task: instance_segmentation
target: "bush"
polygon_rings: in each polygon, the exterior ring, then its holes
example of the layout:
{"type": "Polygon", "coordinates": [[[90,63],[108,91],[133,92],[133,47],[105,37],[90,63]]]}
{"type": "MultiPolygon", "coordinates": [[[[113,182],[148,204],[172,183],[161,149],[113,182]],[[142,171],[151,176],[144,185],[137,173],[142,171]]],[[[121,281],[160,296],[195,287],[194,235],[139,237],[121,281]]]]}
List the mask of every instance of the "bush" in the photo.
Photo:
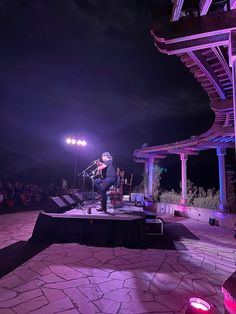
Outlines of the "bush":
{"type": "Polygon", "coordinates": [[[193,206],[201,208],[218,209],[219,207],[220,198],[219,196],[219,192],[218,192],[214,195],[207,194],[207,196],[203,197],[196,197],[193,201],[193,206]]]}
{"type": "MultiPolygon", "coordinates": [[[[187,205],[201,208],[218,209],[219,207],[220,198],[219,195],[219,191],[217,191],[213,188],[214,189],[208,189],[207,192],[201,187],[198,187],[193,184],[189,179],[187,182],[187,205]]],[[[160,202],[164,203],[175,204],[180,204],[181,194],[176,192],[172,189],[171,191],[164,191],[160,196],[160,202]]]]}
{"type": "Polygon", "coordinates": [[[181,195],[177,193],[172,189],[171,191],[164,191],[160,196],[160,202],[164,203],[175,204],[180,204],[180,201],[181,195]]]}

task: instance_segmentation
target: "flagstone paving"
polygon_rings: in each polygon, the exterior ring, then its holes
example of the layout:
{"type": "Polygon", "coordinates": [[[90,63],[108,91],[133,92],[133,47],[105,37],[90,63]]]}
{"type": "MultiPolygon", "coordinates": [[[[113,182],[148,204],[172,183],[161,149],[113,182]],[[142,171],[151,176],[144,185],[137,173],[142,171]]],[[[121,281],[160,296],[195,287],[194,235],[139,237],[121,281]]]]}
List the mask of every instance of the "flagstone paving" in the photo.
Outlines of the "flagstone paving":
{"type": "MultiPolygon", "coordinates": [[[[15,269],[0,280],[0,314],[21,314],[28,313],[41,314],[58,313],[69,314],[82,313],[86,314],[95,313],[117,313],[121,314],[138,313],[185,314],[188,298],[195,296],[201,297],[215,306],[215,313],[224,314],[223,299],[221,287],[225,280],[236,270],[236,241],[233,237],[232,230],[228,230],[189,219],[178,217],[165,216],[163,221],[172,221],[181,223],[191,231],[198,239],[181,238],[181,242],[188,250],[130,249],[121,247],[113,248],[108,248],[85,246],[76,243],[60,244],[54,244],[48,247],[15,269]]],[[[0,215],[0,249],[19,241],[26,241],[31,235],[38,213],[34,211],[0,215]]]]}

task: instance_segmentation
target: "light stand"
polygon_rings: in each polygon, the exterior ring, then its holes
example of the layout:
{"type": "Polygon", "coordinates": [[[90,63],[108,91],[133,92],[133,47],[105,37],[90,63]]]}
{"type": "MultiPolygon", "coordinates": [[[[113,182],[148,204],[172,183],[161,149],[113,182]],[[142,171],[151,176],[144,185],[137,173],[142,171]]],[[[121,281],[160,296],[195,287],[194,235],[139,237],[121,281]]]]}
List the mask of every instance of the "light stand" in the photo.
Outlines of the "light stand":
{"type": "MultiPolygon", "coordinates": [[[[66,141],[67,144],[70,145],[86,146],[87,144],[88,143],[84,140],[72,138],[67,138],[66,141]]],[[[77,187],[77,160],[78,154],[77,156],[77,151],[76,149],[75,153],[74,168],[73,179],[73,183],[75,190],[77,187]]]]}
{"type": "Polygon", "coordinates": [[[73,183],[75,190],[77,187],[77,150],[75,153],[74,168],[74,185],[73,183]]]}
{"type": "Polygon", "coordinates": [[[91,168],[95,166],[97,161],[95,160],[96,161],[92,161],[86,169],[85,169],[76,176],[79,176],[77,177],[82,176],[83,180],[82,187],[83,199],[85,195],[85,178],[87,177],[91,179],[92,181],[92,202],[94,202],[94,170],[91,170],[91,168]]]}
{"type": "Polygon", "coordinates": [[[83,199],[85,196],[85,181],[86,177],[89,177],[92,181],[92,199],[94,202],[94,181],[92,177],[91,178],[91,174],[94,172],[92,171],[91,173],[91,168],[96,164],[96,161],[93,161],[89,166],[77,175],[78,176],[82,176],[82,187],[83,199]]]}

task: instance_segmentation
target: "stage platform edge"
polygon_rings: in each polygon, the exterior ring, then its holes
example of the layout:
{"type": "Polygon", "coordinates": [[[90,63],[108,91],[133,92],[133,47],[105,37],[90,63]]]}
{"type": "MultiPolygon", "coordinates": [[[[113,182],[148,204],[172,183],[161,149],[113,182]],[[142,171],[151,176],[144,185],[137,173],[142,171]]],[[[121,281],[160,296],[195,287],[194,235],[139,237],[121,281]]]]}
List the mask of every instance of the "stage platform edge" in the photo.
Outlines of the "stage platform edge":
{"type": "Polygon", "coordinates": [[[31,237],[28,241],[31,243],[69,243],[76,242],[85,245],[111,247],[121,246],[131,248],[145,248],[145,217],[141,217],[137,215],[117,215],[100,213],[98,214],[90,214],[80,213],[76,215],[75,213],[64,213],[62,214],[41,212],[38,217],[31,237]]]}

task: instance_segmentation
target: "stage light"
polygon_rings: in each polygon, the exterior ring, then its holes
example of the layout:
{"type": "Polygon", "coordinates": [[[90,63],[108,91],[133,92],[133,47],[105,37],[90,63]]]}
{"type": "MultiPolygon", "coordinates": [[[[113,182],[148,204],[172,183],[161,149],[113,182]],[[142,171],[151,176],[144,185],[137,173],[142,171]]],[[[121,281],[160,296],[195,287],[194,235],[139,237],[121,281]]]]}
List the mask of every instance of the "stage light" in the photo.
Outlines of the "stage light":
{"type": "Polygon", "coordinates": [[[207,302],[202,299],[198,298],[190,298],[189,301],[189,305],[187,311],[184,313],[189,314],[193,314],[208,313],[212,313],[212,306],[207,302]]]}
{"type": "Polygon", "coordinates": [[[214,218],[209,218],[209,225],[214,226],[216,223],[216,219],[214,218]]]}
{"type": "Polygon", "coordinates": [[[174,210],[174,216],[176,217],[180,217],[181,215],[180,211],[176,210],[174,210]]]}
{"type": "Polygon", "coordinates": [[[67,138],[66,141],[67,144],[71,144],[73,145],[77,144],[79,146],[86,146],[87,144],[88,143],[84,140],[72,138],[67,138]]]}

